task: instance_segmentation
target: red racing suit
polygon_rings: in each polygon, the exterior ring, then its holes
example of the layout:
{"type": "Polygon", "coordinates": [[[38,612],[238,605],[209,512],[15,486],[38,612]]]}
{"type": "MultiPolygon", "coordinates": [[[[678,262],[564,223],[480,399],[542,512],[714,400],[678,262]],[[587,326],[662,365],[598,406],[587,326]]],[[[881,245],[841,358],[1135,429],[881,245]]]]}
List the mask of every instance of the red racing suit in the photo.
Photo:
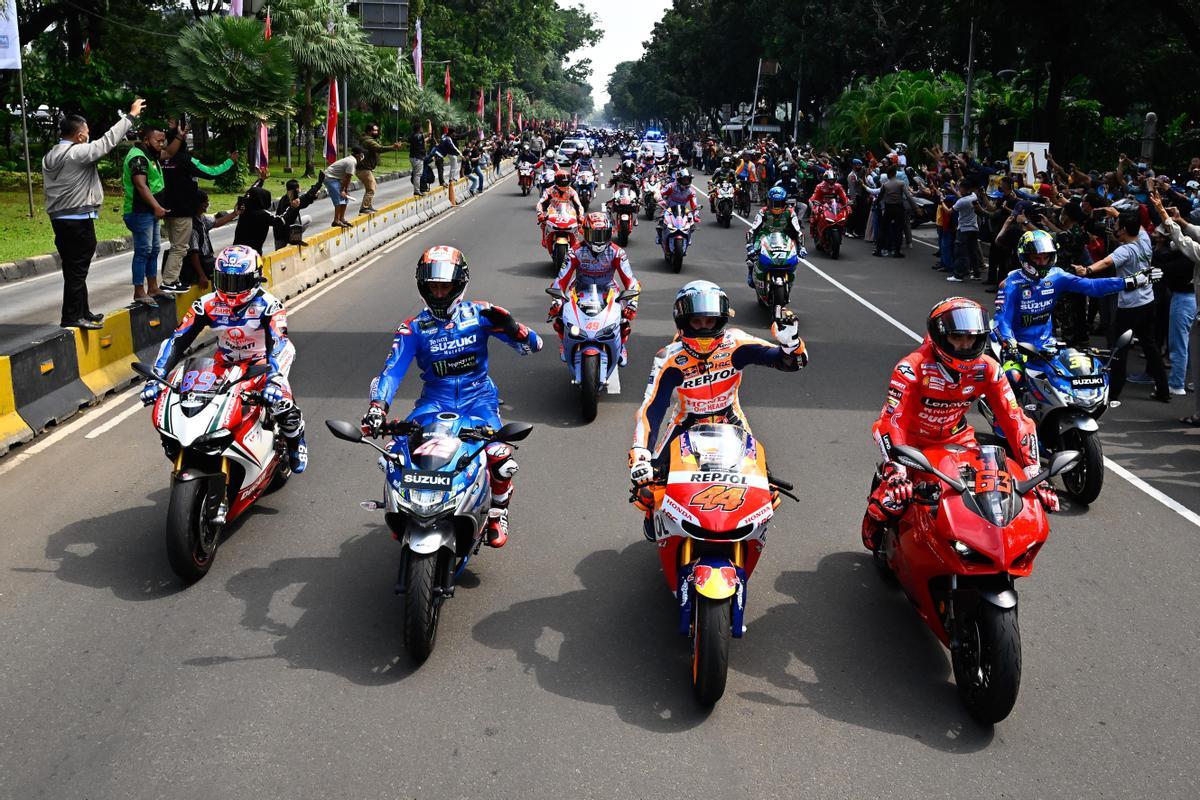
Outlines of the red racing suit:
{"type": "MultiPolygon", "coordinates": [[[[891,375],[885,403],[872,431],[885,460],[890,460],[892,445],[906,445],[921,448],[952,443],[967,446],[976,445],[974,429],[966,423],[965,416],[971,405],[981,397],[986,400],[1008,442],[1013,443],[1014,457],[1030,477],[1039,467],[1036,426],[1023,412],[999,364],[991,358],[983,357],[969,372],[958,375],[943,366],[934,354],[932,342],[927,336],[921,345],[897,364],[891,375]]],[[[885,522],[901,513],[888,494],[888,484],[883,482],[871,492],[863,522],[863,540],[870,547],[875,535],[885,522]]]]}
{"type": "MultiPolygon", "coordinates": [[[[537,204],[538,216],[539,223],[543,221],[548,206],[564,203],[570,203],[574,209],[577,217],[581,225],[585,216],[585,212],[578,194],[573,187],[560,187],[556,185],[552,185],[544,191],[537,204]]],[[[542,234],[542,246],[546,249],[549,245],[548,229],[543,225],[542,234]]],[[[575,244],[579,240],[577,234],[575,244]]]]}
{"type": "Polygon", "coordinates": [[[832,185],[832,189],[824,180],[819,183],[808,201],[810,206],[820,205],[834,199],[845,205],[849,204],[849,200],[845,191],[841,185],[835,182],[832,185]]]}

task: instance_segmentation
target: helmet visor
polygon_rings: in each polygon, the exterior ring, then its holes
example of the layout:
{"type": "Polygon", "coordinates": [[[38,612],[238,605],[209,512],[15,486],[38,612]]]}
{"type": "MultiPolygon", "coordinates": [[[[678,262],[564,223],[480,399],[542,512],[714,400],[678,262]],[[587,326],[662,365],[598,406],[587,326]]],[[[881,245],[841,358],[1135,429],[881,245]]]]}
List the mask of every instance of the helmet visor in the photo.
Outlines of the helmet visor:
{"type": "Polygon", "coordinates": [[[941,318],[942,328],[947,335],[959,335],[966,334],[971,335],[986,334],[988,330],[986,318],[982,308],[956,308],[942,314],[941,318]]]}
{"type": "Polygon", "coordinates": [[[727,317],[729,312],[728,299],[725,295],[714,292],[694,292],[676,301],[676,316],[702,316],[727,317]]]}
{"type": "Polygon", "coordinates": [[[223,294],[236,295],[249,291],[259,284],[259,277],[255,272],[233,273],[216,270],[213,275],[213,283],[215,290],[223,294]]]}
{"type": "Polygon", "coordinates": [[[420,263],[417,269],[417,280],[421,282],[453,282],[462,279],[460,266],[449,260],[436,261],[420,263]]]}

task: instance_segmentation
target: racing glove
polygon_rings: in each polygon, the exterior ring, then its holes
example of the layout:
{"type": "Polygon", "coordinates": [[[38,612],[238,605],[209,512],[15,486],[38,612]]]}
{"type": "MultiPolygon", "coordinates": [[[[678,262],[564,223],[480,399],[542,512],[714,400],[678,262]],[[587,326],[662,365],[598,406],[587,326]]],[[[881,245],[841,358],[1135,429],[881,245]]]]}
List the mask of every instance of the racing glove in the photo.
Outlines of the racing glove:
{"type": "Polygon", "coordinates": [[[914,486],[907,474],[907,470],[905,466],[897,462],[889,460],[884,463],[881,469],[881,478],[891,501],[898,506],[904,506],[912,500],[914,486]]]}
{"type": "Polygon", "coordinates": [[[360,424],[364,435],[377,436],[381,435],[386,419],[386,409],[384,405],[377,401],[372,401],[368,411],[363,416],[360,424]]]}
{"type": "Polygon", "coordinates": [[[1056,491],[1048,481],[1044,481],[1033,488],[1033,492],[1048,513],[1054,513],[1060,511],[1060,502],[1056,491]]]}
{"type": "Polygon", "coordinates": [[[546,322],[552,322],[560,316],[563,306],[563,301],[555,299],[548,308],[546,322]]]}
{"type": "Polygon", "coordinates": [[[283,400],[284,394],[281,386],[274,380],[278,377],[278,373],[273,373],[269,378],[261,393],[264,401],[269,405],[274,406],[283,400]]]}
{"type": "Polygon", "coordinates": [[[625,320],[632,321],[636,316],[638,308],[638,304],[636,299],[631,299],[626,304],[622,312],[622,315],[625,320]]]}
{"type": "Polygon", "coordinates": [[[150,406],[156,401],[162,390],[162,386],[158,381],[148,380],[144,386],[139,395],[144,406],[150,406]]]}
{"type": "Polygon", "coordinates": [[[808,358],[804,342],[799,335],[799,327],[798,320],[790,310],[784,309],[780,317],[772,325],[772,332],[781,346],[785,353],[796,356],[801,367],[807,366],[808,358]]]}
{"type": "Polygon", "coordinates": [[[798,250],[798,254],[799,258],[807,258],[808,252],[805,247],[801,245],[798,250]]]}
{"type": "Polygon", "coordinates": [[[1002,370],[1010,375],[1010,379],[1020,380],[1023,362],[1016,340],[1009,339],[1003,342],[1001,349],[1001,356],[1002,370]]]}
{"type": "Polygon", "coordinates": [[[640,486],[650,482],[653,477],[653,468],[651,462],[651,454],[649,450],[643,447],[633,447],[629,453],[630,475],[632,483],[636,486],[640,486]]]}
{"type": "Polygon", "coordinates": [[[1139,271],[1132,276],[1125,278],[1125,290],[1127,291],[1148,286],[1161,280],[1163,276],[1162,270],[1156,267],[1152,267],[1147,269],[1139,271]]]}

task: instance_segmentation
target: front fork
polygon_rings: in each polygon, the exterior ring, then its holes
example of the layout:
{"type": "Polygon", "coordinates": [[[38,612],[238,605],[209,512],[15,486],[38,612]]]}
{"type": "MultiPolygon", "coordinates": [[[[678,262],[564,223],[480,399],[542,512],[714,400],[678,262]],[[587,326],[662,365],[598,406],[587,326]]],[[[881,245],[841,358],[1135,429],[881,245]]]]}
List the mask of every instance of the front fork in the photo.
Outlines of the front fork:
{"type": "Polygon", "coordinates": [[[693,559],[692,538],[685,538],[680,546],[679,555],[679,584],[677,594],[679,601],[679,633],[684,636],[692,635],[693,596],[696,592],[694,573],[695,567],[702,564],[718,569],[722,566],[732,565],[736,571],[737,579],[737,586],[732,598],[731,631],[734,638],[741,638],[744,632],[744,614],[748,579],[744,570],[745,552],[746,545],[744,541],[733,542],[731,558],[723,563],[721,559],[693,559]]]}

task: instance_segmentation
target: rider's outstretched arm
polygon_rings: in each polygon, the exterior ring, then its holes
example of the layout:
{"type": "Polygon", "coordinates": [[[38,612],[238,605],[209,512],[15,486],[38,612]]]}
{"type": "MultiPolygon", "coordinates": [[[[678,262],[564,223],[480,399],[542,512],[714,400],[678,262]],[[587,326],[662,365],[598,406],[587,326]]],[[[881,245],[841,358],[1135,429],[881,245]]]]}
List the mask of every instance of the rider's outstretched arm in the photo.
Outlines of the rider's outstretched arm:
{"type": "Polygon", "coordinates": [[[380,375],[372,382],[371,401],[383,403],[385,409],[389,407],[416,353],[418,346],[418,337],[411,327],[416,324],[414,319],[410,319],[398,326],[394,338],[391,352],[380,375]]]}
{"type": "Polygon", "coordinates": [[[784,371],[794,372],[800,369],[799,361],[795,353],[788,353],[780,345],[773,345],[766,341],[755,337],[746,336],[739,340],[735,350],[732,354],[732,366],[736,369],[743,369],[749,365],[767,366],[784,371]]]}
{"type": "Polygon", "coordinates": [[[479,313],[489,324],[488,333],[511,347],[519,353],[523,355],[540,350],[542,345],[541,340],[535,331],[520,323],[504,308],[487,302],[479,302],[479,313]]]}

